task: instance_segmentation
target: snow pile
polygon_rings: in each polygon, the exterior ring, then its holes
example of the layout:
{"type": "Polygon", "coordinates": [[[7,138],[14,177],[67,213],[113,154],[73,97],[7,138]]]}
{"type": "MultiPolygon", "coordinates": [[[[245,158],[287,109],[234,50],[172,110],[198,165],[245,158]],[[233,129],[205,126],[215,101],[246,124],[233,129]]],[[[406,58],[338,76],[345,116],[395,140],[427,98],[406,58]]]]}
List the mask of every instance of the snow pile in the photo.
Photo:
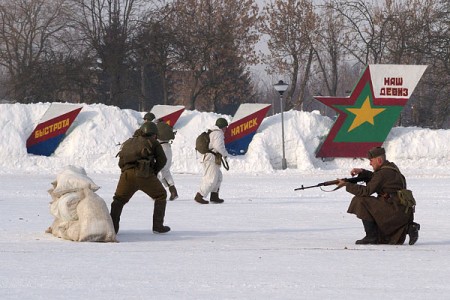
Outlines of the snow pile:
{"type": "MultiPolygon", "coordinates": [[[[38,104],[0,104],[0,128],[3,136],[0,142],[0,173],[44,173],[53,174],[66,165],[77,165],[83,167],[90,173],[119,173],[117,154],[121,143],[128,139],[143,121],[142,118],[145,113],[101,104],[85,105],[64,139],[51,157],[28,155],[25,142],[51,103],[38,104]]],[[[333,124],[333,120],[316,112],[304,112],[292,110],[284,113],[285,149],[288,170],[284,171],[305,174],[329,172],[341,173],[355,166],[369,167],[367,161],[362,159],[340,158],[323,160],[315,157],[316,151],[333,124]]],[[[433,130],[413,127],[409,128],[397,127],[392,129],[384,144],[389,160],[393,161],[406,173],[421,173],[433,170],[433,174],[448,174],[447,167],[450,156],[450,130],[433,130]]],[[[276,114],[265,118],[249,146],[247,155],[229,157],[230,173],[270,174],[281,170],[282,153],[281,114],[276,114]]],[[[203,131],[213,125],[218,117],[223,117],[231,122],[232,116],[185,110],[175,125],[176,137],[172,145],[173,155],[172,173],[200,174],[202,170],[198,160],[200,156],[195,150],[195,138],[203,131]]]]}

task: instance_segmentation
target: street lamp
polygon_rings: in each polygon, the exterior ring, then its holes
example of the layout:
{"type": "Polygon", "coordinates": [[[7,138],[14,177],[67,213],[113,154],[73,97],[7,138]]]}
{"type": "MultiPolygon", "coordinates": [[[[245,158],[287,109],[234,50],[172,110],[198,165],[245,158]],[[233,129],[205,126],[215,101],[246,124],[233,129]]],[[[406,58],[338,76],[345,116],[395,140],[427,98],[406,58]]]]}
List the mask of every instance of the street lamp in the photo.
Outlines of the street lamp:
{"type": "Polygon", "coordinates": [[[283,101],[283,93],[287,90],[288,86],[289,85],[285,83],[281,80],[276,84],[274,86],[275,90],[279,92],[280,96],[280,103],[282,127],[282,169],[284,170],[287,168],[287,164],[285,156],[284,128],[283,101]]]}

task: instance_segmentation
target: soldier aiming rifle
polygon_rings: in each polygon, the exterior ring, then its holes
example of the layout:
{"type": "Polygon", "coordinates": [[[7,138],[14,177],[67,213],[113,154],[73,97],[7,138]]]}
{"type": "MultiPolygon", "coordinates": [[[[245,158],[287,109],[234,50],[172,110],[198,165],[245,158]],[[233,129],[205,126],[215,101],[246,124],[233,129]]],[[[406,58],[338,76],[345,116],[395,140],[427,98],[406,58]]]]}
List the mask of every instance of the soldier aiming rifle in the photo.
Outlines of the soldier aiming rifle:
{"type": "Polygon", "coordinates": [[[414,215],[416,203],[411,191],[407,189],[405,178],[396,165],[386,159],[385,149],[381,147],[374,147],[368,151],[368,158],[374,172],[360,168],[353,168],[350,173],[353,176],[357,175],[357,177],[341,179],[320,183],[314,186],[296,188],[295,190],[303,190],[309,188],[333,185],[338,185],[334,190],[346,186],[346,191],[354,195],[348,208],[347,213],[354,214],[362,221],[366,235],[364,238],[356,241],[356,244],[395,244],[399,245],[403,244],[407,235],[409,235],[409,245],[414,245],[417,241],[419,236],[420,224],[414,222],[414,215]],[[361,181],[365,181],[366,185],[357,184],[361,181]]]}

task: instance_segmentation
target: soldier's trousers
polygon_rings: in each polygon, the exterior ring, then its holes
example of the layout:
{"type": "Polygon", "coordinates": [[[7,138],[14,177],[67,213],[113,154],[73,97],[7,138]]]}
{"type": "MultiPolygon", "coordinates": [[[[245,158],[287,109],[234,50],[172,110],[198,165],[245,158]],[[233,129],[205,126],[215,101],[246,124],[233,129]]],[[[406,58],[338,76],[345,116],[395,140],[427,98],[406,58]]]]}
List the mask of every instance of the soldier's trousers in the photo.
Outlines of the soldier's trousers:
{"type": "Polygon", "coordinates": [[[138,190],[140,190],[156,201],[166,201],[167,193],[162,184],[158,179],[156,175],[151,174],[149,177],[145,178],[136,176],[135,169],[129,169],[123,172],[122,171],[113,199],[125,205],[138,190]]]}

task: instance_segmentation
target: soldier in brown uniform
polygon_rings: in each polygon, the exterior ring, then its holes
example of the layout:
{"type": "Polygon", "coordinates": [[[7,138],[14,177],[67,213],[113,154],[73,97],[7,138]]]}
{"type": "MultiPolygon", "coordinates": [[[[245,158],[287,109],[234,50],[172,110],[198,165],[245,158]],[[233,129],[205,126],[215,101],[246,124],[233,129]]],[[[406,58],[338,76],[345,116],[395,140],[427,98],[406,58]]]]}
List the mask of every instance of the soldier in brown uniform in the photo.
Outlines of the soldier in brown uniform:
{"type": "MultiPolygon", "coordinates": [[[[172,152],[171,145],[172,141],[175,137],[175,133],[173,130],[173,128],[161,119],[155,121],[155,115],[150,112],[145,114],[143,118],[145,122],[151,122],[155,123],[158,129],[158,135],[157,140],[161,145],[165,154],[167,159],[167,163],[161,170],[158,174],[158,177],[163,184],[163,186],[167,186],[169,190],[170,194],[169,200],[174,200],[178,198],[178,194],[175,185],[174,180],[170,171],[170,168],[172,164],[172,152]]],[[[141,129],[137,129],[133,135],[135,137],[141,135],[141,129]]]]}
{"type": "Polygon", "coordinates": [[[397,194],[397,190],[406,189],[406,183],[405,178],[401,173],[395,164],[386,160],[385,149],[381,147],[374,147],[369,151],[368,156],[373,172],[363,169],[357,168],[351,169],[351,176],[359,175],[370,179],[366,185],[362,185],[346,182],[343,180],[338,180],[338,187],[346,186],[346,191],[354,195],[348,209],[348,213],[354,214],[362,220],[366,235],[363,239],[356,241],[356,244],[403,244],[408,233],[409,237],[409,244],[412,245],[418,240],[418,232],[421,226],[414,222],[414,207],[408,208],[400,203],[397,194]],[[377,196],[370,196],[377,192],[377,196]]]}
{"type": "Polygon", "coordinates": [[[141,190],[154,200],[153,225],[153,232],[158,233],[165,233],[170,231],[170,227],[163,225],[165,214],[167,193],[163,186],[157,177],[158,172],[164,167],[167,159],[161,146],[157,140],[157,125],[151,122],[147,122],[142,125],[137,134],[125,142],[119,154],[119,166],[121,169],[121,174],[111,206],[111,211],[110,213],[116,233],[119,229],[120,216],[124,205],[129,201],[136,191],[141,190]]]}

